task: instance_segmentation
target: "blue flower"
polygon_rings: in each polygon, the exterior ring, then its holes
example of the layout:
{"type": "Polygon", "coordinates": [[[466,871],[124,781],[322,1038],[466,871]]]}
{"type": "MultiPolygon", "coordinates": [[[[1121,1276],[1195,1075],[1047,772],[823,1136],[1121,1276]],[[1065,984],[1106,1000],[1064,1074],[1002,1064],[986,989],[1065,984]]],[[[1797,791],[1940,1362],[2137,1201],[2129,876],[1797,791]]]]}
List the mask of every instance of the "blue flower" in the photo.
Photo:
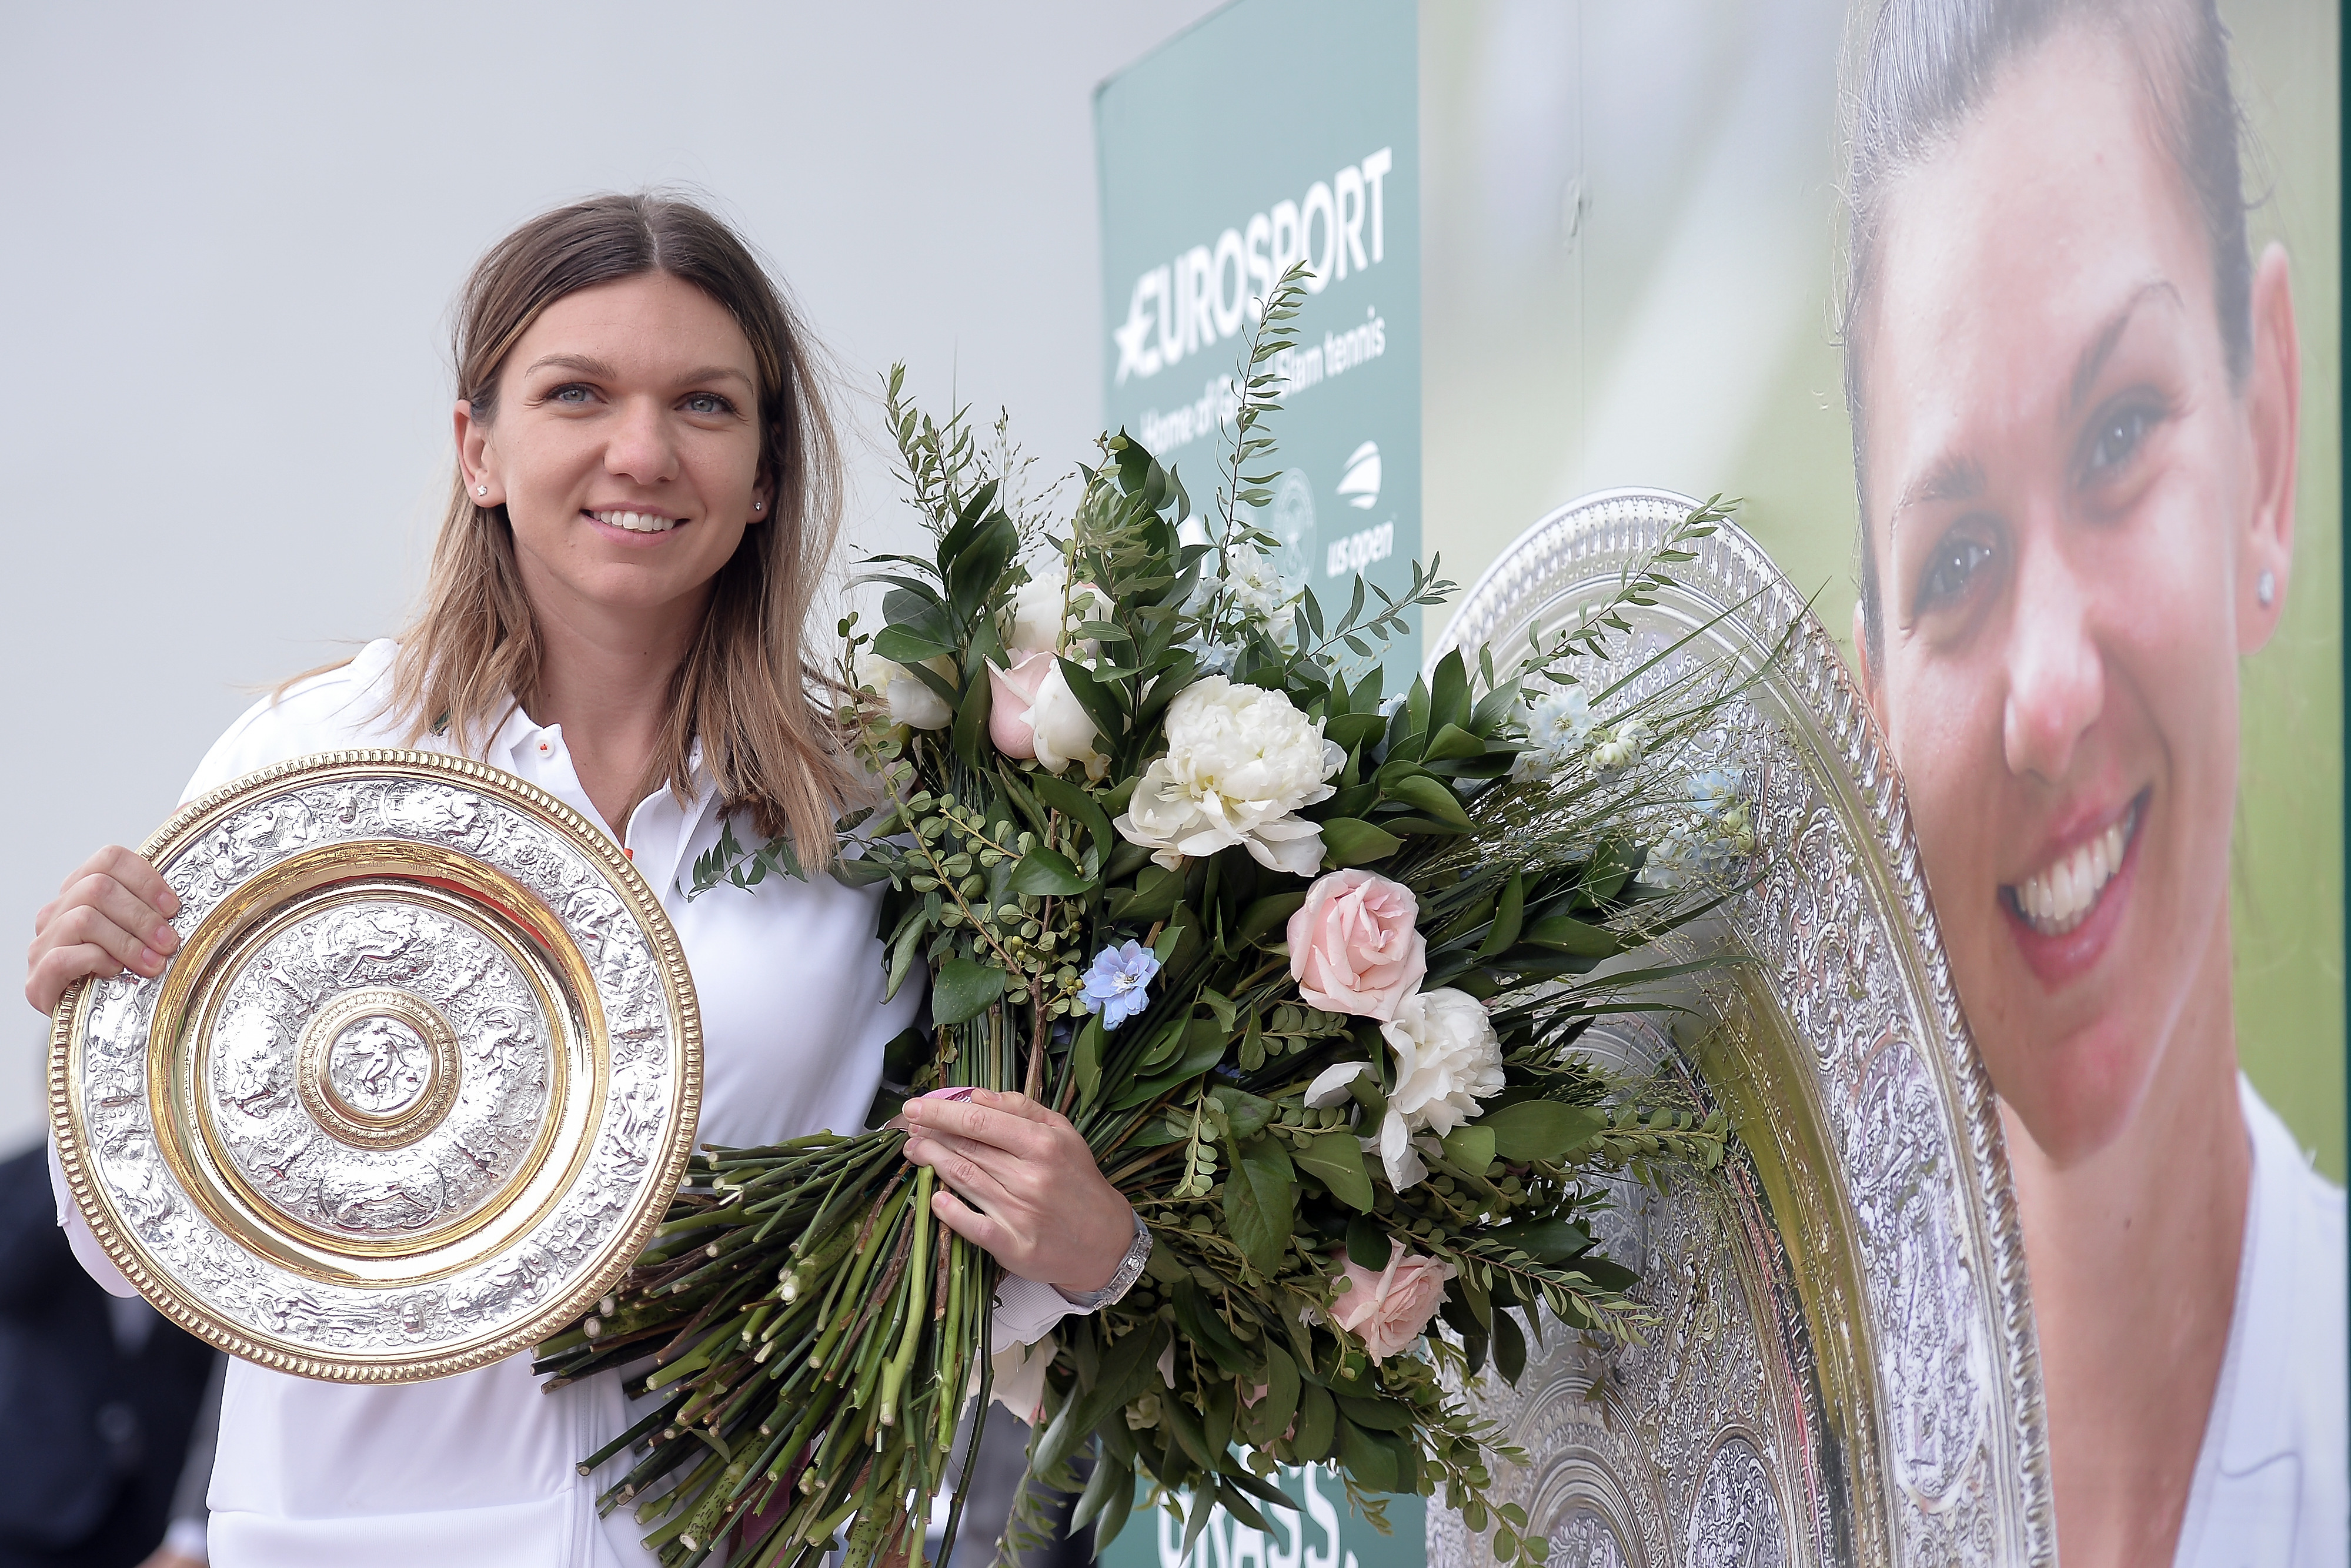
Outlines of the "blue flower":
{"type": "Polygon", "coordinates": [[[1131,938],[1123,944],[1106,946],[1095,956],[1086,972],[1081,998],[1087,1011],[1100,1014],[1105,1030],[1114,1030],[1148,1005],[1146,988],[1162,966],[1154,953],[1131,938]]]}

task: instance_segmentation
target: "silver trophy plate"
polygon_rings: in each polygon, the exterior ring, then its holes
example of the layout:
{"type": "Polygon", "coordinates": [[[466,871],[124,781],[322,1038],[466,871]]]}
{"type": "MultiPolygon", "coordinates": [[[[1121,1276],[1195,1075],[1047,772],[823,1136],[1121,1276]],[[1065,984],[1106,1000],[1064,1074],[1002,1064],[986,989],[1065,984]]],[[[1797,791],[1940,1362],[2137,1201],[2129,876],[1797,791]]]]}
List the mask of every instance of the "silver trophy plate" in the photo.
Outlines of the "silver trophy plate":
{"type": "Polygon", "coordinates": [[[181,898],[180,948],[156,980],[126,974],[78,985],[59,1004],[49,1058],[52,1123],[68,1181],[94,1234],[126,1277],[172,1320],[225,1350],[286,1372],[341,1381],[406,1382],[468,1370],[528,1347],[575,1318],[624,1273],[664,1214],[692,1146],[701,1076],[699,1019],[680,944],[653,894],[613,841],[561,802],[507,773],[444,755],[373,749],[321,754],[249,775],[183,808],[143,848],[181,898]]]}
{"type": "MultiPolygon", "coordinates": [[[[1708,659],[1761,674],[1725,707],[1689,766],[1738,768],[1752,803],[1761,880],[1691,945],[1751,959],[1710,976],[1673,1028],[1625,1026],[1599,1043],[1620,1068],[1663,1071],[1730,1123],[1735,1145],[1722,1182],[1673,1181],[1661,1196],[1626,1181],[1598,1228],[1606,1252],[1642,1274],[1635,1294],[1656,1313],[1643,1344],[1612,1350],[1551,1322],[1515,1388],[1489,1373],[1469,1397],[1528,1458],[1496,1476],[1494,1502],[1517,1501],[1550,1545],[1549,1568],[2055,1563],[2055,1544],[2037,1359],[2023,1254],[1994,1098],[1960,1017],[1897,779],[1859,692],[1803,599],[1744,534],[1728,527],[1700,543],[1655,604],[1625,612],[1635,632],[1585,674],[1608,680],[1696,632],[1655,678],[1708,659]]],[[[1490,644],[1499,658],[1607,598],[1693,508],[1684,497],[1626,489],[1576,501],[1526,533],[1474,587],[1434,652],[1490,644]]],[[[1441,1568],[1490,1568],[1491,1552],[1455,1513],[1430,1506],[1427,1558],[1441,1568]]]]}

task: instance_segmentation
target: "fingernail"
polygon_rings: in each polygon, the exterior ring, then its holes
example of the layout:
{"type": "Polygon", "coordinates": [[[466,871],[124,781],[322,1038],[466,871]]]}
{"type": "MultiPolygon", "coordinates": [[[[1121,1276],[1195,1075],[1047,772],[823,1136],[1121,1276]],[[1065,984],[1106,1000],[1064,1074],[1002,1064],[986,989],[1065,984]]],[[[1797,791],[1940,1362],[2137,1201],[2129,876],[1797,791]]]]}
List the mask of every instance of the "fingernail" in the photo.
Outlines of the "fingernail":
{"type": "Polygon", "coordinates": [[[165,956],[149,946],[142,946],[140,956],[142,969],[160,970],[165,963],[165,956]]]}
{"type": "Polygon", "coordinates": [[[162,908],[167,916],[175,917],[183,908],[182,901],[174,892],[167,888],[164,892],[162,908]]]}
{"type": "Polygon", "coordinates": [[[174,952],[181,944],[181,937],[175,929],[166,925],[159,929],[155,940],[163,953],[174,952]]]}

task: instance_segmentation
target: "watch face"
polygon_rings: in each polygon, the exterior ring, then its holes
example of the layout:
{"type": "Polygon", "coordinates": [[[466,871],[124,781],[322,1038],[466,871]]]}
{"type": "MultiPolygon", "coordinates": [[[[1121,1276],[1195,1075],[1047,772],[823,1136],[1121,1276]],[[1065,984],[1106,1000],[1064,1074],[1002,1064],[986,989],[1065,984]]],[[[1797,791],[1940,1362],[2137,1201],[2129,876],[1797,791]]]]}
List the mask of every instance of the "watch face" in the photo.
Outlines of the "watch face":
{"type": "Polygon", "coordinates": [[[59,1006],[53,1040],[50,1088],[61,1162],[90,1228],[129,1280],[175,1321],[231,1353],[315,1378],[398,1382],[464,1371],[538,1343],[624,1273],[664,1209],[691,1146],[700,1076],[698,1016],[678,943],[656,899],[611,840],[542,791],[490,768],[434,754],[370,750],[307,758],[236,781],[175,815],[146,850],[182,900],[180,948],[157,979],[125,975],[77,987],[59,1006]]]}

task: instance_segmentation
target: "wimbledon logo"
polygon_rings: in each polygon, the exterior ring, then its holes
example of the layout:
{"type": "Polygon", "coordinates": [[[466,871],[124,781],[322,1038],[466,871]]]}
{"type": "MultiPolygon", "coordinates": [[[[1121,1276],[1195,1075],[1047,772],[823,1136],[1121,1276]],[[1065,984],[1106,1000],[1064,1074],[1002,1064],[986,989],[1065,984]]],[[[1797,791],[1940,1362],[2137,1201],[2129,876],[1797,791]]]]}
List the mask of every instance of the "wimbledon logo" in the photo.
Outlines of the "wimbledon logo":
{"type": "Polygon", "coordinates": [[[1381,486],[1382,465],[1377,443],[1367,441],[1355,449],[1347,460],[1343,476],[1336,487],[1338,494],[1353,508],[1366,511],[1377,504],[1381,486]]]}

